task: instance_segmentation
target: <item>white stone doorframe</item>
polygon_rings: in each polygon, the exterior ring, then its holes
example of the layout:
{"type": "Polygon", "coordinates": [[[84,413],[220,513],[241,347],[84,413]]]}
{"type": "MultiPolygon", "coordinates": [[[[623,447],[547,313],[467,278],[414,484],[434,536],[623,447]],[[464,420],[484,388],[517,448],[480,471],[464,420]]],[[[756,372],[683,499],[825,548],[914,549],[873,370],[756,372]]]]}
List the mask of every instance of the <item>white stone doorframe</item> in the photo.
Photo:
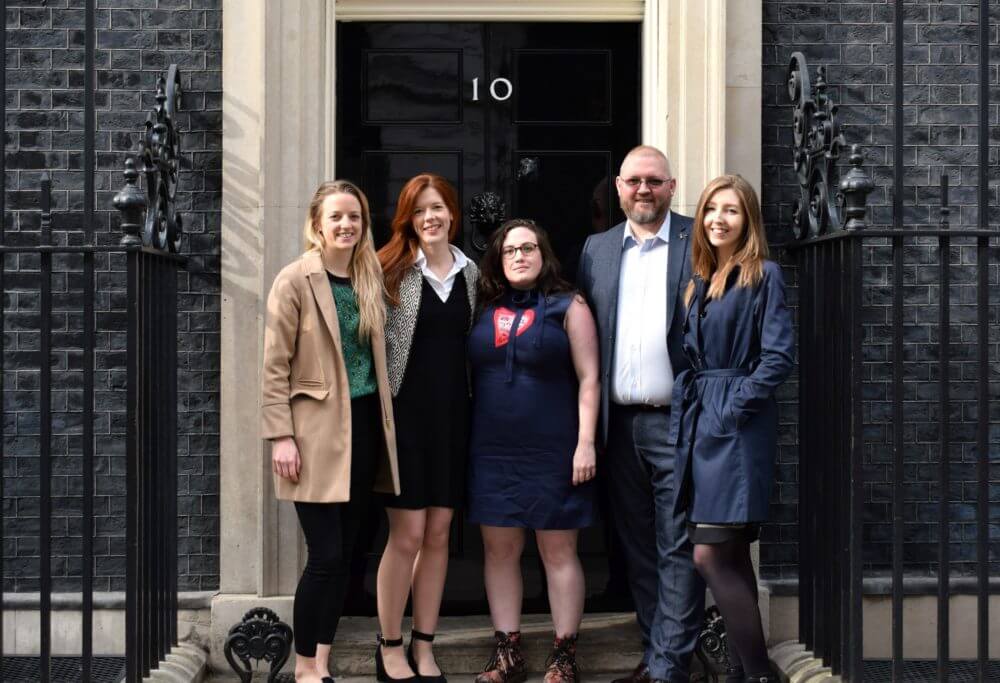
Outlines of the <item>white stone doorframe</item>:
{"type": "Polygon", "coordinates": [[[739,172],[760,188],[761,162],[761,3],[741,0],[467,0],[444,2],[401,0],[223,0],[223,157],[220,505],[221,510],[220,591],[213,608],[213,632],[227,627],[239,617],[246,600],[283,596],[282,606],[293,592],[304,555],[293,507],[273,501],[269,459],[258,436],[259,380],[265,299],[275,272],[301,252],[300,231],[309,197],[320,181],[334,177],[336,21],[380,20],[477,21],[634,21],[643,23],[642,105],[643,141],[666,150],[679,183],[673,209],[691,215],[703,184],[724,171],[739,172]]]}

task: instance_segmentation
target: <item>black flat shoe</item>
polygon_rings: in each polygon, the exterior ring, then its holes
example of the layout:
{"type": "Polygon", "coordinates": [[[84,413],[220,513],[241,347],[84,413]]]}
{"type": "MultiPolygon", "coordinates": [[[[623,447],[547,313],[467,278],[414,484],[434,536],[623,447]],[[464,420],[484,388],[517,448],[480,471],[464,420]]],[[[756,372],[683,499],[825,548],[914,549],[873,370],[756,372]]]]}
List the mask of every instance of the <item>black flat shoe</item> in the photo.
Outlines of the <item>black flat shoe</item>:
{"type": "Polygon", "coordinates": [[[375,653],[376,675],[376,680],[382,683],[416,683],[420,680],[419,676],[413,676],[401,678],[394,678],[388,675],[385,669],[382,653],[382,647],[400,647],[404,644],[402,637],[391,640],[384,639],[380,632],[377,636],[377,644],[375,653]]]}
{"type": "Polygon", "coordinates": [[[407,659],[411,668],[417,675],[417,677],[421,683],[447,683],[447,680],[443,673],[436,675],[424,675],[420,673],[414,657],[412,648],[413,640],[419,640],[427,642],[433,642],[435,635],[422,632],[415,629],[411,631],[411,642],[407,649],[407,659]]]}

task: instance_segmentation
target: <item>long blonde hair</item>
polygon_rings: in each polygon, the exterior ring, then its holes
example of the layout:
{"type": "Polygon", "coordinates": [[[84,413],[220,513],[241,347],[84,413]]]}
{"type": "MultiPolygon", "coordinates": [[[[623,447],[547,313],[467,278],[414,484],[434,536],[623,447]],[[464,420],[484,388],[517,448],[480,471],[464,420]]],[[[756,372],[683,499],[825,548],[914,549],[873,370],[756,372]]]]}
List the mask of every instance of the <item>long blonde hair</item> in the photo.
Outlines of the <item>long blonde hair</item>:
{"type": "MultiPolygon", "coordinates": [[[[753,287],[763,278],[763,265],[769,253],[766,235],[763,226],[759,201],[755,191],[747,180],[736,174],[728,174],[717,177],[706,186],[699,199],[692,229],[691,262],[693,274],[709,283],[706,300],[719,299],[725,292],[726,282],[735,267],[740,266],[737,287],[753,287]],[[732,188],[739,198],[744,220],[744,229],[734,253],[726,263],[719,264],[715,248],[709,240],[704,225],[706,207],[717,192],[732,188]]],[[[685,295],[685,303],[689,306],[694,296],[695,286],[693,278],[689,283],[685,295]]]]}
{"type": "Polygon", "coordinates": [[[322,254],[325,244],[320,228],[323,202],[327,196],[340,193],[354,196],[360,202],[362,217],[362,234],[355,246],[348,267],[348,273],[357,298],[359,313],[359,338],[362,342],[370,340],[375,334],[382,334],[385,320],[384,288],[381,268],[375,250],[372,234],[369,204],[365,195],[355,184],[345,180],[335,180],[322,183],[315,192],[310,203],[303,230],[306,253],[316,252],[322,254]]]}

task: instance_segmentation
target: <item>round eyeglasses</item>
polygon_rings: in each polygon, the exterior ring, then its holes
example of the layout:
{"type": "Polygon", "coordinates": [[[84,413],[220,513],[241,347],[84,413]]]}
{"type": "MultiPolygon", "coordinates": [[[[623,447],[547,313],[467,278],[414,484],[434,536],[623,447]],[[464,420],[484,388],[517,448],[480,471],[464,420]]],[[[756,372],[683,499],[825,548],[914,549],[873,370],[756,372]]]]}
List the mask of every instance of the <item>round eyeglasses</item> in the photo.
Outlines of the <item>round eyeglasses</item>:
{"type": "Polygon", "coordinates": [[[523,256],[527,257],[534,253],[538,248],[538,244],[528,242],[517,246],[506,246],[502,248],[501,253],[505,260],[511,260],[515,258],[518,251],[520,251],[523,256]]]}

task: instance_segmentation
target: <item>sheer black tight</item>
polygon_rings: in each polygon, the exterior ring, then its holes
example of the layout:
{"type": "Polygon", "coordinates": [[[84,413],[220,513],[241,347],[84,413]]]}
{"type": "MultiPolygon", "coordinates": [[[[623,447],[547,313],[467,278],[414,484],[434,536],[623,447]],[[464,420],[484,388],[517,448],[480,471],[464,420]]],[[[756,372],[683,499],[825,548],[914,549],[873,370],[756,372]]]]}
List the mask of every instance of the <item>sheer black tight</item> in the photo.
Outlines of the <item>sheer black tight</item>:
{"type": "Polygon", "coordinates": [[[696,544],[694,548],[694,563],[710,589],[725,622],[728,643],[733,666],[741,664],[748,675],[758,675],[769,671],[769,663],[758,604],[757,583],[750,556],[749,542],[734,540],[716,544],[696,544]]]}

